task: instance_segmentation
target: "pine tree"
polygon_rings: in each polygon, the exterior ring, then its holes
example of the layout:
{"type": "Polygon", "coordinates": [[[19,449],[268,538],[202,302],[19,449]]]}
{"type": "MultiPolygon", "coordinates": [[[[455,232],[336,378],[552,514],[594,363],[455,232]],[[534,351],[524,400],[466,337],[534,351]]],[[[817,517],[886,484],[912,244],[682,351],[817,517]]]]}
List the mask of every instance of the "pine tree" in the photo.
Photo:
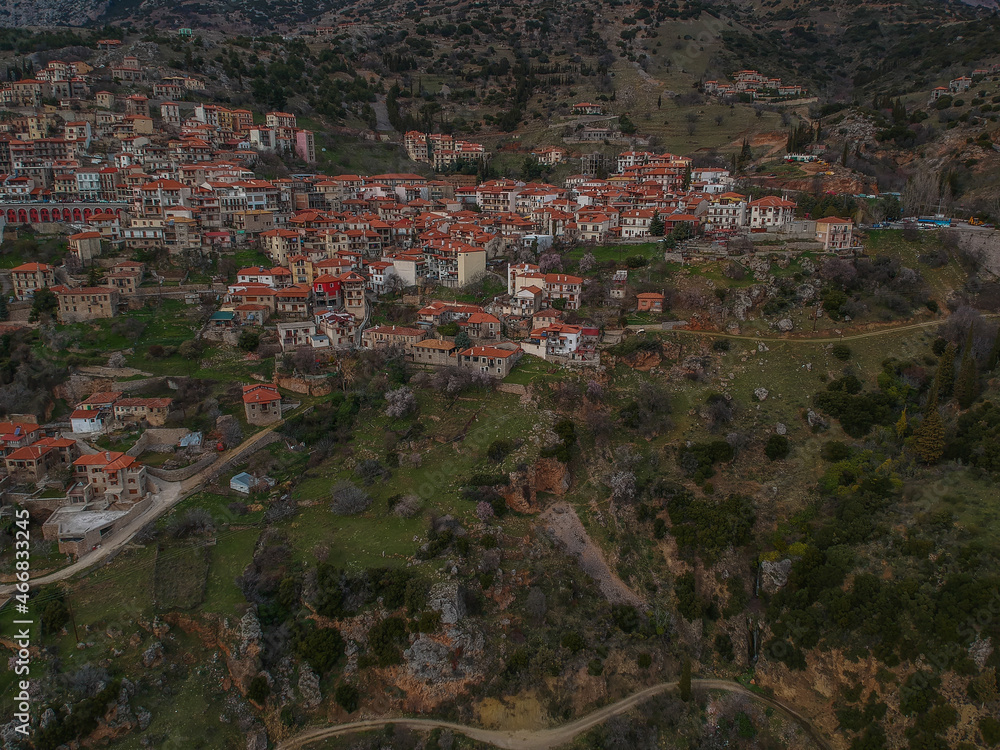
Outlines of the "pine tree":
{"type": "Polygon", "coordinates": [[[944,447],[944,426],[938,408],[936,391],[932,391],[926,407],[926,413],[924,419],[916,430],[914,436],[914,448],[920,459],[926,463],[934,463],[943,455],[944,447]]]}
{"type": "Polygon", "coordinates": [[[966,409],[970,407],[978,394],[978,372],[975,358],[972,353],[973,345],[973,327],[970,326],[959,370],[958,378],[955,383],[955,395],[961,408],[966,409]]]}
{"type": "Polygon", "coordinates": [[[662,95],[660,95],[658,96],[657,105],[658,109],[660,109],[662,105],[662,95]]]}
{"type": "Polygon", "coordinates": [[[680,698],[685,702],[690,701],[692,689],[691,686],[691,664],[690,659],[685,659],[682,668],[679,684],[679,690],[680,698]]]}
{"type": "Polygon", "coordinates": [[[954,384],[955,375],[954,368],[956,348],[953,344],[949,343],[940,358],[937,375],[936,388],[938,395],[945,400],[951,396],[954,384]]]}
{"type": "Polygon", "coordinates": [[[843,167],[847,167],[848,154],[848,150],[849,146],[848,142],[845,142],[843,150],[841,157],[841,163],[843,167]]]}

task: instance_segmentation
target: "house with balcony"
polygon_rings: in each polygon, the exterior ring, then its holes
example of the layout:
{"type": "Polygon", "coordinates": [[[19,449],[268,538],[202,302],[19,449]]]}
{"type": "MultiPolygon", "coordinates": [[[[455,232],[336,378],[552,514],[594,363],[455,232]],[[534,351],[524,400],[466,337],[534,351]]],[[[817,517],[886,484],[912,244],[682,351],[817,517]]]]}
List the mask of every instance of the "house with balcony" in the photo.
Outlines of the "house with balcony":
{"type": "Polygon", "coordinates": [[[853,221],[849,219],[843,219],[835,217],[827,217],[816,220],[816,240],[820,242],[827,251],[837,251],[851,248],[853,244],[852,234],[853,228],[853,221]]]}
{"type": "Polygon", "coordinates": [[[13,284],[14,297],[19,300],[28,300],[32,299],[36,290],[43,288],[52,288],[55,282],[54,268],[44,263],[31,262],[14,267],[11,271],[11,280],[13,284]]]}
{"type": "Polygon", "coordinates": [[[282,416],[282,397],[276,386],[265,384],[253,384],[243,387],[243,400],[246,420],[249,424],[257,426],[265,426],[280,421],[282,416]]]}

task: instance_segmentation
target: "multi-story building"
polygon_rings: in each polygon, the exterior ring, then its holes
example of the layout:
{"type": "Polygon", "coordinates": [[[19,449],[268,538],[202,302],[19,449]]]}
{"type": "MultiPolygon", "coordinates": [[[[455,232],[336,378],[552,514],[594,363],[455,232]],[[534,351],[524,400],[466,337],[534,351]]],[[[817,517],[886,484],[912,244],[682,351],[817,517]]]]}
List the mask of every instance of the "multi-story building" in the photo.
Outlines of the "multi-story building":
{"type": "Polygon", "coordinates": [[[70,323],[112,317],[117,314],[119,299],[118,291],[108,287],[89,287],[69,288],[63,285],[59,285],[52,288],[58,300],[58,318],[60,323],[70,323]]]}
{"type": "Polygon", "coordinates": [[[27,300],[33,297],[36,290],[43,288],[52,288],[55,282],[54,269],[50,266],[43,263],[32,262],[19,265],[11,270],[11,278],[14,289],[14,296],[19,300],[27,300]]]}

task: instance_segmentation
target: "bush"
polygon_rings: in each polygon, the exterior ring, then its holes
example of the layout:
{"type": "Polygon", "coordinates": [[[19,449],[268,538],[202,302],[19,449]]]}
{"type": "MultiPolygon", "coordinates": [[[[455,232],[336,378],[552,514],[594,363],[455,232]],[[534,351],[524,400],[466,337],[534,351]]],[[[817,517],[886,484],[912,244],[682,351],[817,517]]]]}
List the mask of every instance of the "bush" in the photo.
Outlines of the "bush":
{"type": "Polygon", "coordinates": [[[566,648],[575,654],[584,649],[587,645],[585,640],[582,635],[575,631],[565,633],[561,640],[562,647],[566,648]]]}
{"type": "Polygon", "coordinates": [[[351,515],[363,512],[371,505],[372,499],[369,494],[349,481],[343,480],[334,485],[331,492],[332,498],[331,510],[338,515],[351,515]]]}
{"type": "Polygon", "coordinates": [[[334,698],[337,704],[341,706],[347,713],[353,713],[359,707],[360,701],[360,695],[358,689],[353,685],[349,683],[342,683],[336,687],[334,698]]]}
{"type": "Polygon", "coordinates": [[[648,653],[644,652],[637,655],[637,664],[640,669],[648,669],[652,664],[652,656],[648,653]]]}
{"type": "Polygon", "coordinates": [[[260,343],[260,334],[254,331],[245,330],[239,335],[238,346],[242,351],[252,352],[256,351],[260,343]]]}
{"type": "Polygon", "coordinates": [[[834,357],[842,361],[849,360],[853,352],[848,345],[840,343],[834,345],[831,350],[834,357]]]}
{"type": "Polygon", "coordinates": [[[979,719],[979,728],[985,743],[990,746],[994,746],[1000,743],[1000,721],[991,716],[987,716],[979,719]]]}
{"type": "Polygon", "coordinates": [[[712,345],[712,350],[719,352],[728,352],[731,348],[731,341],[725,338],[721,338],[715,340],[712,345]]]}
{"type": "Polygon", "coordinates": [[[827,441],[823,446],[821,450],[821,457],[825,460],[831,462],[837,462],[845,460],[849,458],[851,454],[851,450],[848,445],[840,441],[827,441]]]}
{"type": "Polygon", "coordinates": [[[247,696],[250,700],[258,704],[264,704],[271,692],[270,686],[266,678],[262,675],[258,675],[252,679],[248,687],[247,696]]]}
{"type": "Polygon", "coordinates": [[[322,677],[334,668],[344,653],[344,642],[340,633],[336,628],[316,628],[302,634],[296,639],[294,648],[297,654],[303,659],[322,677]]]}
{"type": "Polygon", "coordinates": [[[490,444],[487,450],[487,458],[494,463],[501,463],[515,448],[513,441],[505,439],[497,439],[490,444]]]}
{"type": "Polygon", "coordinates": [[[776,434],[769,438],[765,447],[765,455],[772,461],[783,459],[787,457],[790,451],[790,442],[786,436],[776,434]]]}
{"type": "Polygon", "coordinates": [[[643,267],[648,264],[648,258],[638,255],[631,255],[626,258],[625,263],[628,267],[634,269],[643,267]]]}

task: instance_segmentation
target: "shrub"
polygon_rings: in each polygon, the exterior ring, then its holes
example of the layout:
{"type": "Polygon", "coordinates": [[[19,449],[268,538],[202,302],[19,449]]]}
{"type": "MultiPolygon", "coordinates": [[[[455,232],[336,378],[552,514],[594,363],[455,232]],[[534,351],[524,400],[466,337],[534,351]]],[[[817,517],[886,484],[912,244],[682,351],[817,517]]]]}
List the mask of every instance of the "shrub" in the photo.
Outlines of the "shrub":
{"type": "Polygon", "coordinates": [[[587,647],[586,646],[586,642],[582,635],[575,631],[572,631],[565,633],[561,640],[562,647],[566,648],[575,654],[587,647]]]}
{"type": "Polygon", "coordinates": [[[592,676],[600,676],[604,671],[603,662],[599,659],[596,658],[591,660],[588,664],[588,674],[592,676]]]}
{"type": "Polygon", "coordinates": [[[371,505],[372,500],[369,494],[349,481],[343,480],[334,485],[331,492],[332,498],[331,510],[338,515],[351,515],[363,512],[371,505]]]}
{"type": "Polygon", "coordinates": [[[840,441],[827,441],[823,446],[821,450],[821,456],[824,460],[832,462],[837,462],[845,460],[849,458],[851,454],[851,450],[848,445],[840,441]]]}
{"type": "Polygon", "coordinates": [[[262,675],[258,675],[252,679],[248,687],[247,696],[250,700],[258,704],[264,704],[271,692],[271,688],[266,678],[262,675]]]}
{"type": "Polygon", "coordinates": [[[515,448],[513,441],[505,439],[497,439],[490,444],[487,450],[487,457],[491,462],[499,463],[503,461],[515,448]]]}
{"type": "Polygon", "coordinates": [[[336,687],[334,698],[336,703],[342,707],[348,713],[353,713],[359,707],[360,701],[360,695],[358,689],[353,685],[349,683],[342,683],[336,687]]]}
{"type": "Polygon", "coordinates": [[[790,451],[790,443],[787,437],[783,435],[779,435],[775,434],[770,437],[767,442],[765,448],[765,455],[772,461],[783,459],[787,457],[790,451]]]}
{"type": "Polygon", "coordinates": [[[640,669],[648,669],[652,664],[652,656],[648,653],[644,652],[637,655],[637,664],[640,669]]]}
{"type": "Polygon", "coordinates": [[[991,716],[987,716],[979,719],[979,728],[985,743],[990,746],[994,746],[1000,743],[1000,721],[991,716]]]}
{"type": "Polygon", "coordinates": [[[406,636],[406,625],[404,620],[398,617],[390,617],[373,626],[368,630],[368,652],[359,659],[359,666],[373,666],[384,667],[399,663],[403,660],[400,646],[406,636]]]}
{"type": "Polygon", "coordinates": [[[719,352],[728,352],[731,348],[731,341],[725,338],[721,338],[715,340],[712,345],[712,350],[719,352]]]}
{"type": "Polygon", "coordinates": [[[302,658],[321,676],[325,675],[337,664],[344,652],[344,642],[340,633],[336,628],[315,628],[299,636],[295,642],[295,651],[302,658]]]}
{"type": "Polygon", "coordinates": [[[625,262],[628,267],[634,269],[643,267],[648,264],[648,258],[638,255],[631,255],[626,258],[625,262]]]}
{"type": "Polygon", "coordinates": [[[260,343],[260,334],[256,332],[248,330],[241,331],[238,341],[238,346],[242,351],[252,352],[256,351],[260,343]]]}
{"type": "Polygon", "coordinates": [[[831,350],[834,357],[842,361],[850,359],[852,352],[849,346],[840,343],[834,345],[831,350]]]}

